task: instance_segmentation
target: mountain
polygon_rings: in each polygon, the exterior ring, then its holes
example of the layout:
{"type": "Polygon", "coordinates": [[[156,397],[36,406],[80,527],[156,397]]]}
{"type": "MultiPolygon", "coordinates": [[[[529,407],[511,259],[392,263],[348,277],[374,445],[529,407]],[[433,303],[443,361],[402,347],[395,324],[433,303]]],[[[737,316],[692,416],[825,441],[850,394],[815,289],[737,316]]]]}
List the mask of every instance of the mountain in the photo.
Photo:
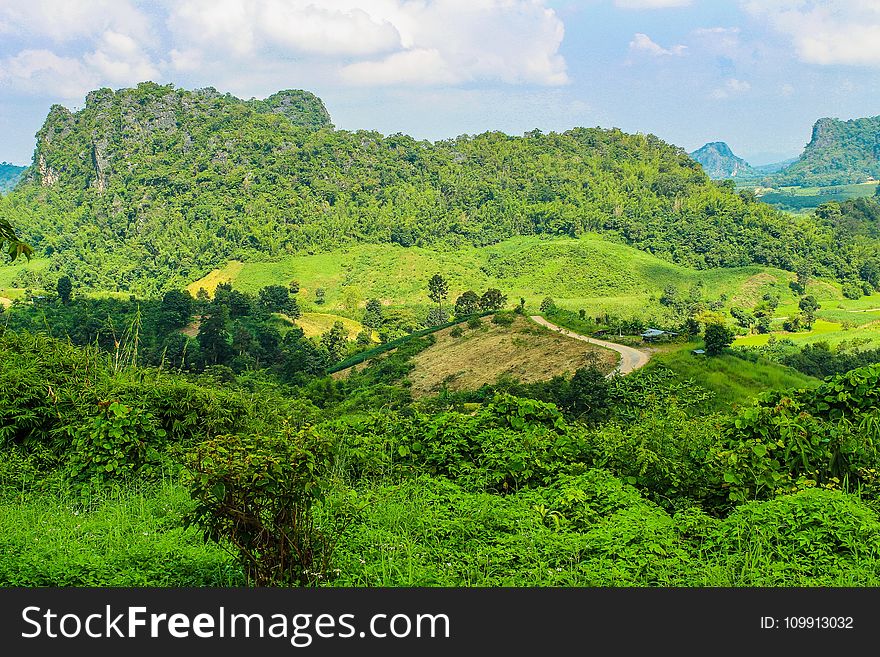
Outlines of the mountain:
{"type": "Polygon", "coordinates": [[[5,162],[0,162],[0,193],[4,193],[9,191],[13,188],[20,178],[26,167],[18,166],[5,162]]]}
{"type": "Polygon", "coordinates": [[[779,172],[798,161],[797,156],[780,162],[775,162],[762,165],[756,165],[752,166],[752,170],[759,175],[767,175],[779,172]]]}
{"type": "Polygon", "coordinates": [[[736,156],[725,142],[710,142],[693,152],[689,155],[701,165],[708,176],[713,179],[724,179],[750,177],[754,177],[754,169],[744,160],[736,156]]]}
{"type": "Polygon", "coordinates": [[[229,260],[267,261],[359,243],[440,246],[450,250],[492,244],[516,235],[577,236],[594,232],[696,269],[761,264],[790,269],[809,258],[817,272],[836,272],[845,266],[843,252],[827,250],[821,235],[724,186],[715,185],[686,153],[652,135],[627,134],[617,129],[577,128],[559,134],[534,131],[516,137],[493,131],[430,143],[399,134],[335,130],[321,100],[306,91],[283,91],[265,100],[243,100],[209,89],[190,91],[144,82],[132,89],[94,91],[77,113],[54,105],[38,135],[34,161],[16,190],[0,199],[0,210],[48,262],[41,275],[48,286],[63,272],[81,287],[153,295],[173,287],[182,287],[229,260]]]}
{"type": "Polygon", "coordinates": [[[779,185],[824,186],[866,182],[869,178],[880,179],[880,116],[843,121],[831,118],[820,118],[814,125],[810,141],[799,159],[774,177],[774,184],[779,185]]]}

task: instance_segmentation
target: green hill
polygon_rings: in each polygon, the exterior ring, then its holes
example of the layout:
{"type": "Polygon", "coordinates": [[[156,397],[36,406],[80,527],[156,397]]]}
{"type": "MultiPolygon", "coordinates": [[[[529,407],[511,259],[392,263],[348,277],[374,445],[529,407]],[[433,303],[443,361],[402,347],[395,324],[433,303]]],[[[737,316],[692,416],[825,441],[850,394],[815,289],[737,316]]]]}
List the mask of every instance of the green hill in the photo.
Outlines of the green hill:
{"type": "Polygon", "coordinates": [[[318,287],[326,291],[326,308],[341,310],[361,304],[366,298],[379,298],[388,305],[427,306],[426,281],[439,270],[449,280],[451,301],[464,290],[501,289],[513,304],[523,296],[530,307],[537,307],[545,296],[552,296],[560,306],[575,309],[586,308],[590,314],[605,312],[635,314],[661,311],[658,299],[667,285],[685,290],[701,281],[712,298],[723,294],[742,305],[753,305],[771,288],[785,300],[792,296],[787,284],[795,275],[777,269],[757,267],[723,268],[702,271],[678,265],[623,244],[611,243],[594,234],[577,239],[519,236],[485,247],[463,246],[453,251],[441,248],[362,244],[313,255],[293,256],[274,262],[232,262],[188,286],[191,292],[225,280],[244,292],[256,293],[262,286],[299,281],[301,298],[311,302],[318,287]]]}
{"type": "Polygon", "coordinates": [[[18,189],[0,201],[0,209],[51,264],[49,273],[68,273],[81,287],[154,295],[168,288],[182,286],[230,260],[281,260],[295,254],[316,253],[355,243],[454,248],[493,244],[516,235],[576,236],[594,232],[652,253],[665,260],[702,269],[760,264],[792,269],[808,258],[821,273],[835,274],[843,265],[840,249],[828,250],[825,235],[711,181],[685,152],[651,135],[630,135],[617,130],[576,128],[560,134],[534,131],[518,138],[494,132],[430,143],[399,135],[333,130],[322,102],[307,92],[284,91],[264,101],[246,101],[211,90],[186,91],[146,82],[133,89],[95,91],[77,113],[55,105],[39,133],[35,160],[18,189]]]}
{"type": "Polygon", "coordinates": [[[18,166],[5,162],[0,162],[0,193],[4,193],[9,191],[14,188],[14,187],[27,167],[18,166]]]}
{"type": "Polygon", "coordinates": [[[800,158],[772,178],[776,186],[785,185],[814,186],[842,185],[866,182],[869,178],[880,179],[880,116],[843,121],[831,118],[822,118],[815,123],[810,140],[800,158]]]}

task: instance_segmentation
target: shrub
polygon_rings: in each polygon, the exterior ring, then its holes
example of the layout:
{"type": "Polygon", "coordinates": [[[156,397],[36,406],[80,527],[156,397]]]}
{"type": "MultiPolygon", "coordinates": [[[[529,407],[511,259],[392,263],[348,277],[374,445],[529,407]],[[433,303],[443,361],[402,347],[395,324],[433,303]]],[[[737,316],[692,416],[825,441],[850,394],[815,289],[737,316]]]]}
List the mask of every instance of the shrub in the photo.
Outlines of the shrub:
{"type": "Polygon", "coordinates": [[[540,312],[544,313],[550,312],[557,307],[553,298],[548,296],[543,299],[540,305],[540,312]]]}
{"type": "Polygon", "coordinates": [[[188,524],[202,527],[205,539],[233,545],[250,584],[258,586],[275,585],[314,585],[326,575],[332,546],[329,535],[314,525],[314,507],[323,498],[323,477],[329,462],[329,444],[310,430],[302,430],[297,433],[267,436],[224,436],[202,443],[189,453],[187,461],[192,470],[191,494],[198,504],[188,518],[188,524]]]}
{"type": "Polygon", "coordinates": [[[104,406],[103,413],[75,430],[68,469],[74,479],[82,481],[87,480],[96,483],[138,472],[150,474],[153,468],[160,465],[160,454],[158,450],[164,446],[166,431],[158,426],[155,418],[147,412],[114,401],[104,406]]]}
{"type": "Polygon", "coordinates": [[[476,316],[472,316],[468,319],[467,324],[468,328],[475,329],[479,328],[483,325],[480,317],[476,316]]]}
{"type": "Polygon", "coordinates": [[[725,325],[718,323],[707,324],[704,334],[705,349],[707,354],[711,356],[715,356],[721,354],[732,343],[734,335],[732,331],[725,325]]]}
{"type": "Polygon", "coordinates": [[[492,323],[498,325],[508,326],[512,325],[515,320],[515,314],[511,311],[506,311],[502,312],[497,312],[494,316],[493,314],[492,323]]]}
{"type": "Polygon", "coordinates": [[[459,326],[457,326],[451,330],[450,335],[451,337],[458,338],[462,337],[464,333],[463,329],[459,326]]]}

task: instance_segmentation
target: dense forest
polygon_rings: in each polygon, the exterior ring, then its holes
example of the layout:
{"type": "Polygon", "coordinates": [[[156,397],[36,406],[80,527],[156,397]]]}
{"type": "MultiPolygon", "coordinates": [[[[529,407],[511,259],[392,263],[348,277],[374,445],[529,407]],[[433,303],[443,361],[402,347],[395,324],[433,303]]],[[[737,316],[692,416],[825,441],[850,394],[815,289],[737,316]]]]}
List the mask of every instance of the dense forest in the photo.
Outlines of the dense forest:
{"type": "Polygon", "coordinates": [[[263,101],[243,101],[210,89],[191,92],[145,82],[134,89],[92,91],[83,109],[75,113],[55,105],[39,134],[35,160],[20,186],[0,201],[0,210],[39,253],[52,259],[43,285],[51,287],[54,279],[66,274],[86,288],[125,291],[152,296],[188,283],[230,258],[263,259],[324,249],[355,241],[417,245],[489,244],[513,235],[579,235],[593,231],[674,261],[702,268],[766,264],[794,271],[807,266],[817,273],[848,279],[878,254],[875,245],[841,243],[829,229],[807,219],[792,219],[723,184],[714,184],[685,152],[650,135],[630,135],[617,130],[576,128],[560,134],[535,131],[518,138],[494,132],[430,143],[398,135],[333,130],[321,101],[306,92],[284,91],[263,101]]]}
{"type": "Polygon", "coordinates": [[[799,159],[772,178],[773,185],[838,185],[863,182],[869,178],[880,178],[880,116],[843,121],[829,118],[819,119],[814,125],[810,141],[799,159]]]}

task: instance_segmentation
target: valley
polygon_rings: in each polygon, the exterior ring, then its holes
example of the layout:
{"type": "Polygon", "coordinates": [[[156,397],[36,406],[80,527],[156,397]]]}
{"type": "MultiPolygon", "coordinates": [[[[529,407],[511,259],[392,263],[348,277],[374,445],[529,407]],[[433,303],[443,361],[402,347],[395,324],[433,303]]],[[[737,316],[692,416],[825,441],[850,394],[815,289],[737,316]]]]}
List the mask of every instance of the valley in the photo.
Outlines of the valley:
{"type": "Polygon", "coordinates": [[[803,157],[774,171],[749,166],[720,141],[707,145],[705,166],[654,135],[591,127],[510,135],[495,131],[435,141],[335,127],[322,100],[306,90],[287,90],[249,101],[216,90],[143,83],[130,89],[95,89],[76,111],[55,104],[37,136],[34,161],[0,200],[0,240],[9,254],[0,266],[0,583],[6,586],[651,586],[876,586],[880,579],[880,421],[880,208],[875,183],[858,177],[875,163],[861,145],[874,123],[819,121],[803,157]]]}

